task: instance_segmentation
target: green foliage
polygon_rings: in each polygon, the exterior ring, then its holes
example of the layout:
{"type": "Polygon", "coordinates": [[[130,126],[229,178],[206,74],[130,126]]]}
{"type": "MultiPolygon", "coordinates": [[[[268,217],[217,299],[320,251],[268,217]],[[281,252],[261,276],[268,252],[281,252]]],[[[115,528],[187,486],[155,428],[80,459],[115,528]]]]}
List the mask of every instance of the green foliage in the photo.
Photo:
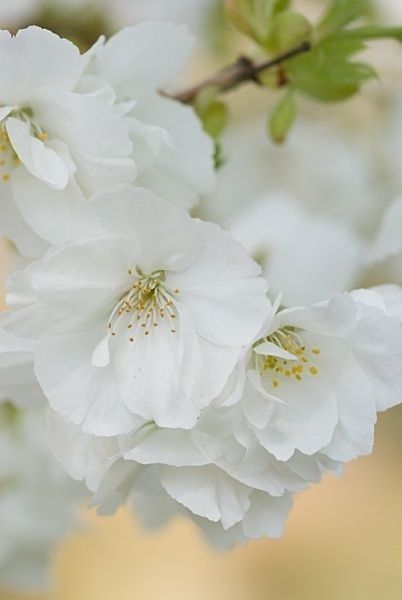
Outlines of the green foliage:
{"type": "Polygon", "coordinates": [[[318,100],[335,102],[349,98],[358,92],[362,84],[376,76],[374,69],[368,64],[352,61],[353,56],[365,47],[359,40],[346,40],[339,36],[332,36],[314,46],[312,51],[289,62],[287,66],[287,72],[292,82],[293,86],[301,92],[318,100]]]}
{"type": "Polygon", "coordinates": [[[225,11],[228,18],[236,28],[262,45],[266,44],[269,37],[272,26],[272,20],[274,16],[285,10],[290,6],[291,0],[225,0],[225,11]]]}
{"type": "Polygon", "coordinates": [[[269,134],[275,143],[281,143],[285,141],[286,137],[294,122],[296,117],[296,109],[294,97],[292,90],[289,88],[284,96],[279,103],[270,117],[268,123],[269,134]]]}
{"type": "Polygon", "coordinates": [[[290,91],[281,100],[270,119],[268,129],[271,136],[276,142],[282,142],[293,124],[295,117],[294,94],[301,93],[321,102],[333,102],[344,101],[359,92],[363,84],[378,76],[372,66],[356,59],[356,55],[365,49],[368,41],[381,38],[390,38],[402,43],[402,27],[389,28],[366,24],[371,12],[372,0],[329,0],[327,7],[318,23],[313,27],[304,16],[292,10],[292,0],[225,0],[226,15],[241,32],[255,40],[260,47],[271,56],[277,56],[286,51],[296,47],[304,41],[310,41],[311,51],[299,55],[283,63],[273,70],[268,70],[259,76],[260,83],[270,89],[288,87],[290,91]]]}
{"type": "Polygon", "coordinates": [[[319,38],[324,38],[344,28],[359,19],[366,16],[370,13],[371,1],[369,0],[333,0],[329,6],[327,11],[318,25],[316,29],[316,33],[319,38]]]}
{"type": "Polygon", "coordinates": [[[288,10],[279,13],[272,19],[270,31],[265,46],[270,52],[278,54],[298,45],[304,41],[308,41],[311,39],[312,27],[308,20],[302,15],[293,11],[288,10]]]}

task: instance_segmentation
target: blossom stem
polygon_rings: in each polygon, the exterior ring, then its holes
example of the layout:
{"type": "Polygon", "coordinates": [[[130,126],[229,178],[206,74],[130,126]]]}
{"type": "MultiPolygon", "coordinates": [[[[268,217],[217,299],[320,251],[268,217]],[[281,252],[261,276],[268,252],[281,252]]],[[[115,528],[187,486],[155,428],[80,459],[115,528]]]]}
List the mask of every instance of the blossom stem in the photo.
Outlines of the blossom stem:
{"type": "Polygon", "coordinates": [[[311,42],[305,41],[295,47],[271,59],[258,63],[246,57],[241,57],[233,63],[220,70],[215,74],[198,84],[192,87],[173,94],[162,93],[185,104],[191,104],[200,92],[205,88],[211,86],[216,86],[219,93],[224,93],[233,89],[246,82],[252,81],[259,84],[258,76],[261,72],[282,64],[286,61],[311,50],[311,42]]]}

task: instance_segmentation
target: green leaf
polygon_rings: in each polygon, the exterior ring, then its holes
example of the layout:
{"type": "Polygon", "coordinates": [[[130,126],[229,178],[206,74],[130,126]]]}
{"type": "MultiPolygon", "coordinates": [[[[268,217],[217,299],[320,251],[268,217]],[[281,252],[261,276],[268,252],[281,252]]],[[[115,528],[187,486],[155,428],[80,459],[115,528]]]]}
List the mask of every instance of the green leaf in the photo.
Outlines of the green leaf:
{"type": "Polygon", "coordinates": [[[361,40],[344,38],[343,33],[334,36],[316,45],[310,53],[298,57],[288,63],[287,68],[288,76],[291,80],[294,87],[306,94],[322,101],[342,101],[354,95],[360,88],[363,83],[377,76],[375,70],[369,65],[349,60],[357,53],[364,49],[364,45],[361,40]]]}
{"type": "Polygon", "coordinates": [[[370,0],[332,0],[328,10],[318,25],[316,31],[318,38],[323,38],[328,36],[335,32],[340,30],[360,18],[368,15],[370,10],[371,3],[370,0]]]}
{"type": "Polygon", "coordinates": [[[227,17],[237,29],[248,36],[253,38],[258,44],[264,44],[270,31],[272,19],[275,15],[287,9],[290,4],[291,0],[225,0],[225,12],[227,17]]]}
{"type": "Polygon", "coordinates": [[[272,20],[271,29],[264,46],[272,53],[280,53],[298,45],[301,42],[310,40],[312,32],[312,28],[308,20],[301,14],[291,11],[284,11],[276,15],[272,20]]]}
{"type": "Polygon", "coordinates": [[[296,107],[292,90],[289,89],[284,97],[277,106],[271,116],[268,124],[269,134],[275,143],[283,143],[296,118],[296,107]]]}

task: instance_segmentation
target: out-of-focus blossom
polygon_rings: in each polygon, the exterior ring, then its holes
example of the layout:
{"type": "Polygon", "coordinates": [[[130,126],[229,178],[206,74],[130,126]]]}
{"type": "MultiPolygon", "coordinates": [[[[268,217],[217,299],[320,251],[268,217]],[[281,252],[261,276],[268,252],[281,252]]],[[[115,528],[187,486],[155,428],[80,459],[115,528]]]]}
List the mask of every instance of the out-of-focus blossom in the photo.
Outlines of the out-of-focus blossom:
{"type": "Polygon", "coordinates": [[[235,238],[242,242],[248,252],[252,256],[262,265],[264,275],[269,282],[271,296],[281,293],[284,305],[291,306],[302,304],[309,304],[323,300],[339,292],[352,289],[358,280],[364,260],[364,246],[362,242],[349,226],[338,219],[306,212],[293,200],[285,194],[272,192],[246,206],[232,217],[227,224],[229,230],[235,238]]]}
{"type": "Polygon", "coordinates": [[[242,209],[254,200],[273,192],[283,194],[294,199],[303,206],[319,215],[331,216],[343,221],[360,232],[372,232],[383,208],[383,191],[375,177],[376,164],[367,149],[358,138],[339,125],[306,118],[299,121],[283,147],[274,146],[267,140],[263,119],[253,119],[231,127],[223,138],[222,144],[225,163],[218,173],[217,191],[205,198],[200,208],[200,215],[225,225],[242,209]]]}
{"type": "Polygon", "coordinates": [[[55,545],[78,521],[78,506],[86,495],[82,487],[68,477],[51,455],[46,443],[43,411],[39,409],[32,409],[21,411],[8,404],[0,405],[0,585],[21,588],[45,587],[49,582],[49,565],[55,545]]]}
{"type": "Polygon", "coordinates": [[[200,121],[192,108],[162,96],[159,92],[164,89],[183,65],[192,47],[192,39],[185,27],[176,27],[168,23],[154,22],[140,25],[122,30],[97,49],[93,67],[95,73],[111,85],[120,103],[132,103],[132,108],[126,113],[131,126],[134,159],[140,171],[136,183],[154,191],[173,203],[187,209],[195,205],[200,195],[212,192],[215,185],[215,177],[213,165],[213,145],[210,139],[203,131],[200,121]]]}
{"type": "Polygon", "coordinates": [[[0,0],[0,29],[17,29],[28,24],[33,20],[35,20],[40,12],[43,4],[43,0],[0,0]]]}
{"type": "Polygon", "coordinates": [[[14,402],[20,406],[44,403],[44,397],[42,393],[33,371],[33,355],[35,347],[35,342],[15,337],[0,329],[0,403],[6,401],[10,401],[14,402]]]}

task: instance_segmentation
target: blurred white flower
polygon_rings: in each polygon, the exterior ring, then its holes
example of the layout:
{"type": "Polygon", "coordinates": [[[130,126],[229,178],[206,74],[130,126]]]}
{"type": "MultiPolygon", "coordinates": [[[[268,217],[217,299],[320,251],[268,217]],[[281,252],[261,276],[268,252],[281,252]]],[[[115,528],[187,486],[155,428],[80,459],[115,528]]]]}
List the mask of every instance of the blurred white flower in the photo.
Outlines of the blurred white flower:
{"type": "MultiPolygon", "coordinates": [[[[220,0],[169,0],[167,3],[166,0],[116,0],[112,3],[104,2],[103,9],[116,29],[130,24],[156,20],[166,20],[180,25],[185,23],[189,28],[191,32],[198,36],[204,35],[207,29],[208,21],[208,16],[215,7],[219,6],[220,0]]],[[[99,0],[91,0],[94,1],[99,3],[99,0]]]]}
{"type": "Polygon", "coordinates": [[[196,203],[200,194],[212,193],[215,183],[213,158],[214,150],[211,139],[203,132],[201,124],[193,108],[164,97],[160,93],[183,66],[192,48],[192,38],[185,27],[176,27],[169,23],[152,22],[142,24],[122,30],[97,49],[93,68],[95,73],[112,86],[117,95],[117,100],[122,103],[133,102],[133,107],[128,113],[134,147],[134,157],[139,169],[137,183],[154,191],[173,203],[187,209],[196,203]]]}
{"type": "Polygon", "coordinates": [[[402,220],[402,196],[395,199],[385,211],[376,236],[371,249],[371,262],[378,262],[393,256],[397,256],[402,254],[402,238],[401,234],[402,220]]]}
{"type": "Polygon", "coordinates": [[[269,282],[271,295],[282,294],[283,304],[287,306],[309,304],[323,300],[339,292],[353,289],[360,275],[363,263],[363,244],[348,225],[337,219],[306,212],[293,200],[285,194],[272,192],[258,200],[252,202],[237,213],[228,221],[227,226],[232,235],[244,245],[248,253],[262,265],[264,275],[269,282]]]}
{"type": "Polygon", "coordinates": [[[290,197],[307,209],[321,215],[333,217],[364,233],[372,231],[382,210],[384,182],[380,186],[375,176],[378,166],[370,154],[366,143],[362,143],[357,134],[353,134],[335,122],[315,120],[307,118],[299,119],[283,147],[274,146],[267,138],[265,131],[265,117],[249,119],[231,126],[223,137],[222,144],[225,163],[218,173],[217,191],[204,199],[199,211],[203,218],[216,221],[225,226],[236,214],[254,200],[274,192],[290,197]]]}
{"type": "Polygon", "coordinates": [[[36,375],[52,407],[70,421],[82,425],[85,431],[101,435],[112,435],[129,432],[138,423],[138,416],[155,421],[158,425],[189,428],[194,425],[201,409],[220,393],[241,352],[255,337],[263,324],[269,309],[265,281],[258,277],[260,269],[246,254],[242,247],[216,225],[192,219],[187,213],[161,200],[148,191],[140,188],[128,188],[117,194],[104,194],[82,206],[81,220],[77,225],[77,240],[58,249],[51,249],[44,258],[9,278],[8,305],[16,310],[2,316],[13,333],[39,339],[35,362],[36,375]]]}
{"type": "Polygon", "coordinates": [[[21,411],[8,404],[2,404],[0,410],[0,584],[18,588],[29,588],[46,586],[49,582],[49,563],[56,544],[78,521],[78,506],[83,500],[86,494],[81,486],[69,478],[51,455],[47,446],[43,412],[37,409],[21,411]]]}
{"type": "Polygon", "coordinates": [[[40,404],[45,400],[33,371],[33,360],[35,344],[32,340],[26,340],[15,337],[0,329],[0,403],[6,401],[12,401],[21,406],[25,405],[30,406],[34,404],[40,404]]]}
{"type": "Polygon", "coordinates": [[[19,27],[27,25],[31,20],[36,18],[39,13],[43,3],[43,0],[0,0],[0,29],[18,29],[19,27]]]}

